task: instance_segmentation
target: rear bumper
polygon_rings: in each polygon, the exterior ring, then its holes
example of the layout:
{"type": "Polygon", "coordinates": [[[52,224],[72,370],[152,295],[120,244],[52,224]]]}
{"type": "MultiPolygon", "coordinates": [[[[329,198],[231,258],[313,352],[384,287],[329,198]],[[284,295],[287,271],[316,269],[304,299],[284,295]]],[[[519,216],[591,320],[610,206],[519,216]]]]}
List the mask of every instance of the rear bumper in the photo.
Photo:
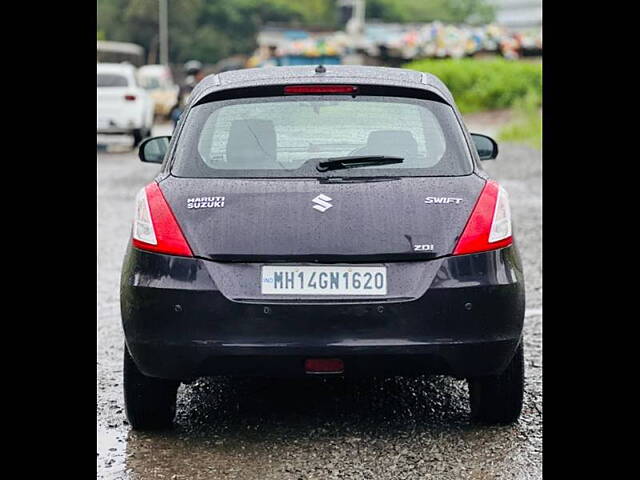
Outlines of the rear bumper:
{"type": "Polygon", "coordinates": [[[141,113],[137,112],[133,112],[125,115],[110,115],[107,113],[100,114],[97,126],[97,134],[119,134],[130,133],[134,130],[144,128],[144,121],[141,113]]]}
{"type": "Polygon", "coordinates": [[[98,128],[97,130],[97,134],[102,135],[117,135],[132,134],[135,129],[136,131],[136,128],[101,128],[103,129],[98,128]]]}
{"type": "Polygon", "coordinates": [[[511,359],[518,344],[518,338],[477,343],[426,343],[419,345],[404,345],[391,342],[374,346],[326,346],[296,345],[264,346],[257,348],[242,346],[172,345],[167,343],[149,342],[129,342],[128,348],[134,352],[136,364],[147,375],[186,381],[199,377],[219,375],[246,376],[289,377],[306,376],[304,364],[307,358],[340,358],[344,363],[344,376],[350,377],[365,376],[382,376],[436,374],[452,375],[460,378],[487,375],[501,372],[511,359]]]}
{"type": "Polygon", "coordinates": [[[431,373],[468,377],[500,373],[510,361],[521,336],[524,312],[524,289],[520,262],[514,245],[494,252],[440,259],[440,270],[425,293],[417,300],[400,302],[321,304],[246,303],[229,300],[216,288],[202,260],[173,257],[145,252],[130,247],[125,258],[121,287],[122,319],[127,345],[134,360],[143,373],[151,376],[184,380],[213,375],[247,375],[290,376],[305,375],[304,360],[310,357],[338,357],[344,361],[344,375],[402,375],[431,373]]]}

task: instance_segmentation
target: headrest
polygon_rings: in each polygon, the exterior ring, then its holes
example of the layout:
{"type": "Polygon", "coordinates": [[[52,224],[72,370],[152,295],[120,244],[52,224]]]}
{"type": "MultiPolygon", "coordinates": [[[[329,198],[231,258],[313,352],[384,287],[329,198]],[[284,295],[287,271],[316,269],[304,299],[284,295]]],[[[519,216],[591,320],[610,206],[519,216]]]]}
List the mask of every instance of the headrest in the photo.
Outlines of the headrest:
{"type": "Polygon", "coordinates": [[[228,138],[226,151],[229,167],[245,168],[249,165],[257,165],[261,163],[274,163],[276,160],[276,135],[273,121],[269,120],[255,119],[247,119],[243,120],[234,120],[231,125],[228,138]]]}
{"type": "Polygon", "coordinates": [[[418,155],[418,148],[416,140],[411,132],[404,130],[378,130],[370,132],[367,141],[366,149],[368,154],[377,155],[382,155],[406,157],[413,157],[418,155]]]}

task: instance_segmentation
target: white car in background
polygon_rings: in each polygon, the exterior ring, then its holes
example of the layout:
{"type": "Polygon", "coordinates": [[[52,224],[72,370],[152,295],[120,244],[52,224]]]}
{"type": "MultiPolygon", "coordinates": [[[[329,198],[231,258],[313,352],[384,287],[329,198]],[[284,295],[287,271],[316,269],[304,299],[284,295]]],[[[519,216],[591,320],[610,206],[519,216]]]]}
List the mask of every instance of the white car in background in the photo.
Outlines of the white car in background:
{"type": "Polygon", "coordinates": [[[138,70],[138,78],[141,86],[148,91],[155,103],[155,114],[161,117],[169,118],[172,110],[178,104],[179,86],[174,83],[172,74],[170,68],[165,65],[143,65],[138,70]]]}
{"type": "Polygon", "coordinates": [[[136,68],[132,64],[122,63],[118,64],[112,63],[97,63],[97,93],[98,107],[97,134],[129,134],[133,136],[134,146],[138,145],[144,138],[150,136],[153,123],[154,109],[154,103],[147,91],[138,85],[136,68]]]}

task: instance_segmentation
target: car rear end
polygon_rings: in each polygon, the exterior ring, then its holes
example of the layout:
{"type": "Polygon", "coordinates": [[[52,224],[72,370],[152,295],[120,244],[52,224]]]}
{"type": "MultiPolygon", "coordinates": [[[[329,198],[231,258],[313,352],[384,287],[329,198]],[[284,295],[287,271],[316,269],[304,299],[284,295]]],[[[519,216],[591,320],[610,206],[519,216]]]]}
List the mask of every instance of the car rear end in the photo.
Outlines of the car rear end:
{"type": "Polygon", "coordinates": [[[507,193],[479,169],[467,134],[454,107],[444,96],[424,89],[359,83],[353,79],[342,84],[277,84],[224,91],[194,100],[166,158],[161,175],[138,194],[132,240],[124,262],[121,286],[122,316],[128,351],[143,375],[182,381],[210,375],[264,375],[268,376],[448,374],[467,379],[504,373],[520,344],[524,311],[523,269],[513,240],[507,193]],[[403,158],[400,164],[368,164],[372,159],[403,158]],[[334,159],[359,157],[360,165],[334,159]],[[329,170],[318,168],[323,160],[329,170]]]}
{"type": "Polygon", "coordinates": [[[137,130],[151,129],[151,121],[148,114],[153,112],[149,104],[150,100],[146,92],[137,86],[135,76],[135,68],[129,65],[113,64],[98,64],[97,71],[97,95],[98,107],[97,134],[130,134],[137,130]]]}
{"type": "Polygon", "coordinates": [[[178,101],[179,86],[174,83],[171,71],[166,65],[146,65],[139,68],[138,74],[140,85],[148,92],[154,103],[154,114],[163,117],[168,117],[178,101]]]}

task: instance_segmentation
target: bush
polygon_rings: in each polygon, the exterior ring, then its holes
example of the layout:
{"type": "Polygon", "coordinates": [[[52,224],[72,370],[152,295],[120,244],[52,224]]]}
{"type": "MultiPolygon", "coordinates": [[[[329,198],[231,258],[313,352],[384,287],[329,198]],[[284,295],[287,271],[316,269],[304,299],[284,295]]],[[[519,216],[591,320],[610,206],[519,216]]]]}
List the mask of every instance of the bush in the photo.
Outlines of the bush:
{"type": "Polygon", "coordinates": [[[518,100],[514,105],[515,117],[514,121],[502,128],[498,134],[498,139],[502,141],[507,141],[524,143],[536,148],[540,149],[542,142],[542,119],[541,112],[534,96],[528,95],[523,98],[518,100]]]}
{"type": "Polygon", "coordinates": [[[459,108],[462,113],[469,113],[486,110],[510,108],[525,100],[528,105],[533,105],[537,108],[541,106],[542,74],[542,64],[537,62],[505,60],[501,58],[483,60],[479,59],[428,59],[413,61],[403,67],[433,74],[439,78],[450,89],[459,108]]]}

